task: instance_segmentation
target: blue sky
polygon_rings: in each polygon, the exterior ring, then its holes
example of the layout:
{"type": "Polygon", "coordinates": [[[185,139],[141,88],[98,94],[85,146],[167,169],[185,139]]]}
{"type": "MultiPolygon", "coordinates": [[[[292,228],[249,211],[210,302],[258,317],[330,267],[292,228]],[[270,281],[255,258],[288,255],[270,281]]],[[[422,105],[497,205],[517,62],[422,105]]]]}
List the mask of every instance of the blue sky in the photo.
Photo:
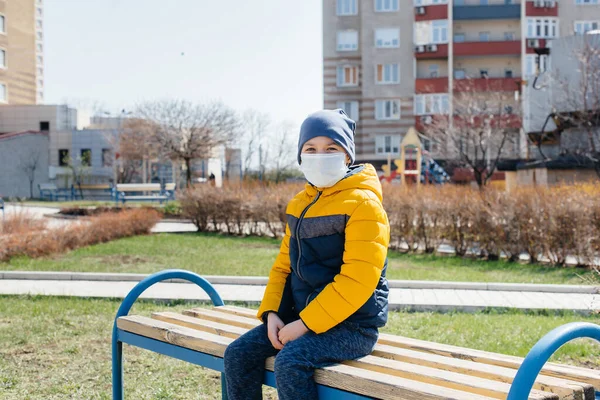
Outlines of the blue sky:
{"type": "Polygon", "coordinates": [[[44,0],[45,102],[49,104],[69,102],[83,104],[101,103],[111,112],[124,108],[131,109],[137,102],[167,98],[183,98],[200,102],[218,99],[239,110],[254,108],[267,113],[275,120],[290,120],[299,124],[307,114],[322,107],[322,13],[320,0],[290,1],[286,0],[44,0]]]}

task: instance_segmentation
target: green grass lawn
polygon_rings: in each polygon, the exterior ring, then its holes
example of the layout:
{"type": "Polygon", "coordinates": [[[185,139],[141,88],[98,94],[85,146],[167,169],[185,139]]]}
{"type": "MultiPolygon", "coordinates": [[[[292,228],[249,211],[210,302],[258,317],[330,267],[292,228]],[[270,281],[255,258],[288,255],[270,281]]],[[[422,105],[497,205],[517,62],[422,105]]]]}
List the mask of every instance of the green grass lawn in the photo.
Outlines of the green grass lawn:
{"type": "MultiPolygon", "coordinates": [[[[115,300],[82,299],[57,297],[0,296],[0,399],[111,399],[111,332],[113,319],[120,302],[115,300]]],[[[547,332],[562,324],[575,321],[593,321],[593,318],[570,314],[550,315],[513,313],[475,314],[449,314],[393,312],[383,331],[410,337],[520,356],[525,356],[533,344],[547,332]]],[[[124,368],[126,399],[220,399],[220,377],[216,372],[125,345],[124,368]]],[[[551,361],[600,369],[600,344],[582,339],[570,343],[561,348],[551,361]]],[[[141,300],[134,307],[131,313],[148,315],[154,310],[180,310],[193,307],[193,303],[165,305],[141,300]]],[[[273,398],[271,389],[268,398],[273,398]]]]}
{"type": "MultiPolygon", "coordinates": [[[[191,234],[165,234],[127,238],[88,247],[43,259],[16,258],[6,263],[0,263],[0,270],[105,272],[151,273],[168,268],[182,268],[204,275],[234,275],[267,276],[278,251],[280,241],[268,238],[250,237],[243,238],[212,234],[191,234]]],[[[426,255],[405,255],[390,251],[388,273],[388,279],[459,281],[527,283],[585,284],[581,277],[592,277],[592,272],[581,269],[526,265],[501,261],[484,261],[426,255]]]]}

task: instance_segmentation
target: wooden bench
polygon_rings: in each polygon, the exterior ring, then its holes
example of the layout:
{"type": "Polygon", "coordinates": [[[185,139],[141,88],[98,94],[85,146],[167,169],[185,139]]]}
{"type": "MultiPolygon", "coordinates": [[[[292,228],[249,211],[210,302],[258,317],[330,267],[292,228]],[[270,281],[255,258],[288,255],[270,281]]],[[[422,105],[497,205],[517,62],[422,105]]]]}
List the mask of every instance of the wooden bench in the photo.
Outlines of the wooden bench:
{"type": "Polygon", "coordinates": [[[83,184],[75,186],[75,190],[74,195],[75,199],[79,199],[83,200],[83,197],[86,197],[91,194],[96,198],[99,196],[107,198],[112,196],[111,192],[112,186],[108,183],[104,184],[83,184]]]}
{"type": "Polygon", "coordinates": [[[43,183],[37,185],[40,193],[40,198],[45,200],[56,201],[62,198],[66,201],[74,200],[74,189],[72,185],[70,188],[58,188],[56,184],[52,183],[43,183]]]}
{"type": "MultiPolygon", "coordinates": [[[[525,359],[517,357],[452,346],[382,333],[372,354],[363,358],[316,370],[315,377],[321,399],[426,399],[484,400],[495,399],[521,400],[525,399],[548,400],[600,400],[600,371],[545,362],[563,344],[577,337],[590,337],[600,340],[600,326],[589,323],[571,323],[558,328],[548,334],[537,343],[525,359]]],[[[244,308],[224,305],[219,295],[208,282],[198,275],[183,270],[168,270],[150,276],[136,285],[122,303],[113,325],[113,399],[123,399],[122,354],[122,342],[223,372],[223,355],[228,344],[251,328],[262,323],[256,319],[256,311],[244,308]],[[153,313],[150,317],[127,314],[138,296],[147,288],[158,282],[172,279],[184,279],[195,283],[207,292],[215,306],[211,308],[193,308],[182,313],[166,312],[153,313]]],[[[266,360],[264,384],[275,387],[275,380],[273,372],[274,357],[266,360]]]]}
{"type": "Polygon", "coordinates": [[[166,202],[175,198],[175,184],[173,183],[166,184],[164,191],[161,187],[161,184],[157,183],[149,183],[144,184],[116,184],[112,189],[112,196],[116,203],[120,202],[124,204],[127,201],[151,201],[166,202]]]}

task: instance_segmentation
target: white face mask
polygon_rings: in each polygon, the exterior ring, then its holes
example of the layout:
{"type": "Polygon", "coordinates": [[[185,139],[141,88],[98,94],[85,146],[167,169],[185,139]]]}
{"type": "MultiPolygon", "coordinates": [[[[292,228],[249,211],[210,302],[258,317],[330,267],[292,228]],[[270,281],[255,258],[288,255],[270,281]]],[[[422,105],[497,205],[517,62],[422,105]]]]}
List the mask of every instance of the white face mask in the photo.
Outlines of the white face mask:
{"type": "Polygon", "coordinates": [[[331,187],[343,178],[346,174],[348,170],[346,163],[346,157],[345,153],[339,152],[338,153],[318,154],[301,154],[302,163],[299,168],[303,173],[308,181],[315,186],[321,188],[331,187]]]}

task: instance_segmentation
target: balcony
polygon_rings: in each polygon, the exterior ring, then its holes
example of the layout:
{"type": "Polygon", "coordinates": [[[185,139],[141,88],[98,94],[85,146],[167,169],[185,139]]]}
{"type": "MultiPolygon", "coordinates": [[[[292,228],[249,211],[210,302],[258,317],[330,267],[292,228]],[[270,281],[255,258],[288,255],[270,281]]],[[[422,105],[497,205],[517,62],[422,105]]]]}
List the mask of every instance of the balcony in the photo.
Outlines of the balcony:
{"type": "Polygon", "coordinates": [[[464,6],[453,6],[453,16],[454,20],[478,20],[501,19],[520,19],[521,15],[521,4],[503,4],[501,5],[490,5],[484,6],[480,5],[464,6]]]}
{"type": "Polygon", "coordinates": [[[428,93],[448,93],[448,77],[438,77],[436,78],[417,78],[415,82],[415,93],[419,94],[428,93]]]}
{"type": "Polygon", "coordinates": [[[420,45],[415,46],[415,58],[420,60],[429,59],[442,59],[448,57],[448,44],[435,44],[433,45],[426,45],[418,46],[420,45]]]}
{"type": "Polygon", "coordinates": [[[454,92],[477,91],[504,92],[514,92],[520,88],[521,78],[487,78],[465,79],[454,79],[454,92]]]}
{"type": "Polygon", "coordinates": [[[493,41],[475,42],[454,42],[454,56],[488,56],[511,55],[521,55],[521,42],[517,40],[512,41],[493,41]]]}
{"type": "Polygon", "coordinates": [[[536,6],[534,1],[526,1],[526,16],[543,17],[558,17],[558,1],[554,2],[552,7],[546,6],[542,7],[536,6]]]}
{"type": "Polygon", "coordinates": [[[415,21],[426,21],[444,19],[448,19],[448,7],[447,3],[442,5],[437,5],[419,6],[415,7],[415,21]]]}

